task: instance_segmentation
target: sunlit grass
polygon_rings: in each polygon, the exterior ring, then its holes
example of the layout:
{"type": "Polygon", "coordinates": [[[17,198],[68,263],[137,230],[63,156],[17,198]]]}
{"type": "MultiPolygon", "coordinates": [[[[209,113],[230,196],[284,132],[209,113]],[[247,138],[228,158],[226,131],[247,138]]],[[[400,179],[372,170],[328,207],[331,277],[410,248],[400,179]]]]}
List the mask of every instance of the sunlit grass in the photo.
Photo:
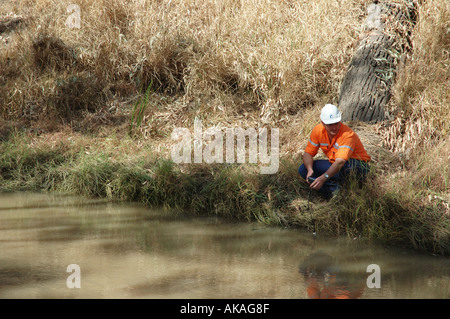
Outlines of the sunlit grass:
{"type": "MultiPolygon", "coordinates": [[[[0,43],[0,150],[1,189],[39,189],[135,201],[197,213],[215,214],[245,220],[258,220],[265,223],[311,228],[311,215],[306,202],[308,190],[297,174],[303,148],[323,104],[337,102],[339,87],[363,29],[366,7],[371,1],[362,0],[276,1],[229,0],[211,1],[78,1],[25,0],[0,8],[0,17],[11,17],[10,10],[21,19],[15,29],[2,34],[9,40],[0,43]],[[205,127],[276,127],[280,129],[280,168],[276,175],[260,176],[253,165],[178,165],[170,161],[171,133],[176,126],[192,129],[194,117],[200,117],[205,127]],[[65,25],[68,4],[78,4],[81,10],[81,27],[72,29],[65,25]]],[[[417,24],[412,33],[412,48],[398,74],[390,105],[390,119],[379,125],[354,125],[373,159],[375,176],[362,188],[352,185],[338,197],[339,201],[326,202],[315,196],[311,207],[319,229],[331,233],[391,242],[407,243],[415,248],[448,253],[449,183],[449,51],[450,38],[448,33],[449,1],[431,0],[420,3],[417,24]]]]}

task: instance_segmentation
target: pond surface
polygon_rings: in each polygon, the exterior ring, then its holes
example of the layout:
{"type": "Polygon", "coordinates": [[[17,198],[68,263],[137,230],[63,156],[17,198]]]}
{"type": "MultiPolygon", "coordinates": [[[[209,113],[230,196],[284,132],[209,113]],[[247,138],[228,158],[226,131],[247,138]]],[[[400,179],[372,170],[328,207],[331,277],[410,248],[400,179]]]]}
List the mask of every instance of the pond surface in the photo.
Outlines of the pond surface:
{"type": "Polygon", "coordinates": [[[312,298],[450,298],[450,259],[419,254],[399,249],[370,246],[346,238],[314,237],[311,232],[267,226],[257,223],[232,223],[213,217],[178,216],[173,212],[149,209],[136,204],[112,203],[104,200],[33,193],[0,193],[0,299],[26,298],[153,298],[169,299],[176,298],[201,299],[253,298],[297,299],[312,298]]]}

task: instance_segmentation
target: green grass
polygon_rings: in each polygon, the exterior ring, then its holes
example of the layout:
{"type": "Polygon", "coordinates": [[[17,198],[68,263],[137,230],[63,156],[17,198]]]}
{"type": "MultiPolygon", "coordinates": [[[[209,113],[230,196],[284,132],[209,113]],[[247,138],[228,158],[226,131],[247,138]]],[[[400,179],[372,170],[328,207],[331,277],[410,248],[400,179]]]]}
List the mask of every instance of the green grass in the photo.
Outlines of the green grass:
{"type": "Polygon", "coordinates": [[[425,205],[420,202],[420,196],[414,198],[413,193],[386,186],[375,173],[362,187],[356,182],[351,182],[332,201],[325,201],[313,193],[310,211],[306,203],[309,190],[296,174],[299,160],[282,158],[279,173],[271,175],[255,174],[255,167],[243,164],[221,165],[191,164],[177,165],[170,160],[136,155],[132,160],[118,160],[110,150],[88,152],[75,146],[69,150],[63,146],[53,149],[33,147],[24,135],[13,135],[10,140],[1,144],[0,167],[1,176],[0,185],[1,190],[21,190],[28,189],[108,198],[112,200],[141,202],[151,207],[159,207],[196,215],[214,215],[233,220],[258,221],[266,224],[311,229],[314,217],[319,234],[340,235],[391,245],[402,245],[421,251],[444,255],[449,253],[449,218],[441,204],[425,205]]]}
{"type": "Polygon", "coordinates": [[[152,82],[150,82],[143,97],[139,98],[138,100],[135,104],[132,113],[131,117],[131,121],[129,130],[129,134],[132,135],[133,131],[141,126],[143,118],[145,113],[145,109],[147,108],[152,87],[152,82]]]}

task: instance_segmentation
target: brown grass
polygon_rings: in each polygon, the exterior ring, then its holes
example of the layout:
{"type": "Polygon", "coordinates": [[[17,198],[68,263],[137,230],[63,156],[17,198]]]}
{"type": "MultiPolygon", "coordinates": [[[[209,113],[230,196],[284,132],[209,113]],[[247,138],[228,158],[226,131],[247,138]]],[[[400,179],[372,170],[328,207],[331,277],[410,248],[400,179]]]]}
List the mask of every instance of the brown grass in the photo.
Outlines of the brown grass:
{"type": "MultiPolygon", "coordinates": [[[[263,0],[178,1],[122,0],[107,1],[67,0],[18,0],[0,8],[0,22],[20,19],[1,31],[0,52],[0,139],[6,140],[15,130],[25,130],[41,136],[40,144],[60,139],[91,152],[96,149],[114,154],[113,160],[140,158],[147,152],[167,158],[172,144],[170,135],[175,127],[193,128],[194,117],[199,117],[205,127],[276,127],[280,129],[280,155],[290,163],[300,160],[309,133],[318,120],[321,107],[326,103],[337,103],[340,84],[362,32],[368,0],[317,1],[263,0]],[[127,137],[132,110],[150,84],[152,89],[145,106],[145,112],[141,125],[133,130],[133,137],[127,137]],[[64,25],[68,15],[66,9],[73,2],[81,8],[81,29],[70,29],[64,25]]],[[[376,195],[387,205],[393,201],[396,207],[404,205],[405,213],[414,205],[448,213],[450,200],[448,180],[450,115],[449,68],[450,64],[449,3],[444,0],[419,1],[417,22],[412,31],[410,49],[402,59],[389,108],[390,119],[380,124],[349,123],[360,136],[373,159],[378,177],[375,181],[376,195]]],[[[362,208],[378,205],[362,195],[362,208]]],[[[282,168],[292,170],[292,179],[297,177],[296,169],[290,166],[282,168]]]]}
{"type": "MultiPolygon", "coordinates": [[[[283,1],[250,1],[243,3],[239,1],[198,2],[188,1],[173,2],[141,1],[40,1],[19,1],[16,9],[31,21],[27,29],[17,33],[6,48],[2,48],[0,60],[5,63],[7,55],[14,58],[1,66],[4,71],[2,79],[6,86],[2,92],[10,107],[2,110],[4,116],[10,118],[19,117],[19,113],[32,113],[30,103],[41,113],[46,111],[44,106],[49,98],[55,110],[67,108],[67,101],[77,96],[83,100],[75,103],[89,112],[90,105],[84,100],[91,100],[96,93],[116,97],[136,94],[151,83],[156,92],[167,94],[181,94],[186,102],[207,96],[206,103],[214,102],[214,113],[250,113],[268,123],[276,121],[319,103],[337,98],[338,84],[350,56],[354,40],[360,29],[360,18],[366,1],[345,1],[341,3],[330,3],[324,0],[311,3],[283,1]],[[64,11],[71,2],[81,7],[81,29],[70,29],[63,25],[69,14],[64,11]],[[58,92],[58,83],[74,77],[81,78],[94,92],[80,88],[76,81],[64,92],[58,92]],[[54,92],[58,95],[67,95],[61,100],[54,101],[50,98],[54,92]],[[13,100],[8,93],[20,90],[13,100]],[[22,70],[17,73],[19,63],[22,70]]],[[[199,103],[190,103],[189,107],[200,108],[199,103]]],[[[33,120],[33,114],[26,115],[33,120]]]]}
{"type": "Polygon", "coordinates": [[[393,118],[385,131],[386,146],[391,150],[408,156],[416,150],[421,150],[436,146],[439,142],[448,138],[450,126],[450,114],[449,109],[450,93],[448,86],[450,79],[449,67],[450,63],[450,35],[448,31],[450,18],[450,6],[448,2],[444,3],[437,1],[426,1],[419,9],[419,20],[413,34],[412,41],[413,50],[399,75],[393,92],[394,94],[391,104],[393,118]]]}

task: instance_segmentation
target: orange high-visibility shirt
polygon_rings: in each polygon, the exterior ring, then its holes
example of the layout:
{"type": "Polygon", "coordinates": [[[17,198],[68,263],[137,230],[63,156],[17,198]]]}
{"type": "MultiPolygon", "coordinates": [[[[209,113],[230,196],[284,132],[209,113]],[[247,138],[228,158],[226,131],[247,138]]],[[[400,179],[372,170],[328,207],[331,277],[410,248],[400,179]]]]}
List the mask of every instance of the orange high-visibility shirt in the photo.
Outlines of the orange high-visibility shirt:
{"type": "Polygon", "coordinates": [[[349,127],[342,123],[339,131],[330,143],[327,132],[323,124],[321,123],[314,127],[311,133],[310,138],[304,151],[314,157],[320,148],[328,158],[331,163],[334,163],[336,158],[341,158],[347,161],[350,158],[361,160],[366,162],[371,160],[371,158],[367,153],[362,143],[356,133],[349,127]]]}

